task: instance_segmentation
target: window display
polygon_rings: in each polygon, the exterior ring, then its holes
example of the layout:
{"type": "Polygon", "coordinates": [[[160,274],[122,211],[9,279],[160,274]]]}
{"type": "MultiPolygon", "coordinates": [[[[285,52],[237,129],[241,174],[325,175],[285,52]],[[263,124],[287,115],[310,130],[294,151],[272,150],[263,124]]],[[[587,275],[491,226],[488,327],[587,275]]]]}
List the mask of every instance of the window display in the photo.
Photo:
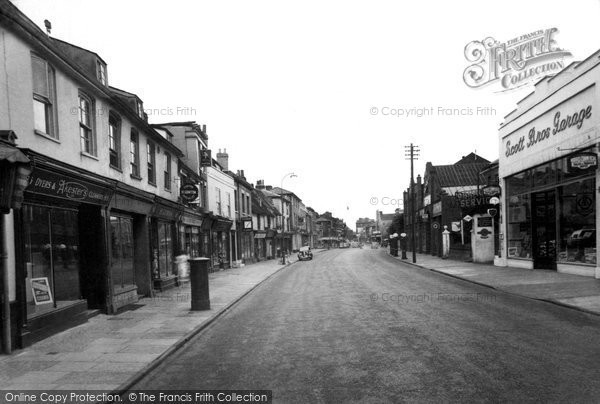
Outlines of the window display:
{"type": "Polygon", "coordinates": [[[596,263],[596,241],[595,218],[595,204],[594,179],[589,179],[562,186],[561,205],[560,238],[560,250],[558,256],[558,261],[568,263],[572,262],[594,264],[596,263]]]}

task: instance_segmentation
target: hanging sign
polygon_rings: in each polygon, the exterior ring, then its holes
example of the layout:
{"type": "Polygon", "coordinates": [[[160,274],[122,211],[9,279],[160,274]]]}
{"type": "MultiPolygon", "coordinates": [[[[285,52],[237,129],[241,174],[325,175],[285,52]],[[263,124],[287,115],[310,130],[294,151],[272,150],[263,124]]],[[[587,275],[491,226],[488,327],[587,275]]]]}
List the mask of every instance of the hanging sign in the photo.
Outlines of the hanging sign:
{"type": "Polygon", "coordinates": [[[36,305],[48,304],[53,302],[52,296],[47,276],[40,278],[31,278],[31,287],[34,300],[36,305]]]}
{"type": "Polygon", "coordinates": [[[468,222],[469,222],[473,219],[470,215],[466,215],[463,219],[464,220],[468,222]]]}
{"type": "Polygon", "coordinates": [[[200,163],[201,167],[209,167],[212,165],[212,161],[211,150],[207,149],[205,149],[200,151],[200,163]]]}
{"type": "Polygon", "coordinates": [[[180,195],[184,201],[189,203],[193,202],[197,200],[199,196],[199,191],[197,186],[196,185],[191,183],[183,184],[180,188],[180,195]]]}

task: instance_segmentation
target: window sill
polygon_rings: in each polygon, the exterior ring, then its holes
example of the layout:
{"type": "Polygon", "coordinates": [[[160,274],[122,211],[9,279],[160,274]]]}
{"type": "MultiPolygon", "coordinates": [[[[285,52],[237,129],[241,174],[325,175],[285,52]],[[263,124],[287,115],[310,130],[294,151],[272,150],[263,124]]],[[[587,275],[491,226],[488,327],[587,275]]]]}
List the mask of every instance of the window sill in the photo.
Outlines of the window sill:
{"type": "Polygon", "coordinates": [[[98,157],[95,156],[86,152],[83,152],[82,150],[81,155],[94,160],[99,161],[98,157]]]}
{"type": "Polygon", "coordinates": [[[164,188],[164,191],[171,193],[173,191],[170,189],[164,188]]]}
{"type": "Polygon", "coordinates": [[[48,134],[39,130],[35,129],[34,132],[37,135],[42,137],[59,144],[62,143],[56,138],[55,138],[48,134]]]}
{"type": "Polygon", "coordinates": [[[121,173],[123,173],[123,170],[120,168],[116,166],[112,165],[110,165],[110,168],[121,173]]]}
{"type": "Polygon", "coordinates": [[[148,183],[150,185],[154,187],[157,187],[156,183],[149,180],[148,183]]]}
{"type": "Polygon", "coordinates": [[[130,178],[135,179],[133,180],[141,181],[142,179],[142,177],[134,174],[130,174],[130,178]]]}

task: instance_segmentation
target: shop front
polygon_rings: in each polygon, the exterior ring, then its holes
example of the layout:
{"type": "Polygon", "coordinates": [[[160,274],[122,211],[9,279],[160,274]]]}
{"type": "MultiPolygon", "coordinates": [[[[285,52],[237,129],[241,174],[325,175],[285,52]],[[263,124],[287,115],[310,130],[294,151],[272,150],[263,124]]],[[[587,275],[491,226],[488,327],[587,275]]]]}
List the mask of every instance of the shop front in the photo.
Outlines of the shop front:
{"type": "Polygon", "coordinates": [[[242,218],[243,219],[239,222],[240,226],[239,227],[240,231],[238,232],[239,242],[240,247],[239,250],[239,256],[245,264],[252,263],[255,261],[254,256],[254,244],[252,224],[252,217],[242,218]]]}
{"type": "Polygon", "coordinates": [[[177,285],[177,270],[175,259],[177,233],[176,231],[181,211],[181,206],[158,197],[155,197],[155,203],[153,208],[150,228],[152,275],[154,288],[163,291],[177,285]]]}
{"type": "Polygon", "coordinates": [[[212,262],[213,270],[227,269],[231,267],[231,236],[230,232],[233,222],[225,218],[215,217],[212,226],[212,262]]]}
{"type": "Polygon", "coordinates": [[[597,264],[597,228],[598,138],[598,114],[595,114],[598,96],[595,84],[585,83],[592,78],[580,79],[565,85],[566,98],[551,92],[536,95],[543,108],[533,109],[547,111],[541,114],[531,115],[532,110],[523,111],[513,120],[510,114],[501,130],[501,153],[499,170],[502,188],[501,246],[500,253],[503,257],[499,264],[529,268],[544,269],[581,275],[598,277],[597,264]]]}
{"type": "Polygon", "coordinates": [[[203,242],[202,232],[203,218],[202,214],[188,208],[185,208],[179,224],[179,255],[184,254],[191,258],[206,256],[207,252],[204,250],[205,246],[203,242]]]}
{"type": "Polygon", "coordinates": [[[266,231],[265,242],[265,250],[266,258],[269,259],[273,259],[276,255],[276,243],[275,239],[277,234],[277,231],[273,229],[269,229],[266,231]]]}
{"type": "Polygon", "coordinates": [[[95,308],[107,311],[108,284],[105,233],[107,207],[112,198],[115,184],[59,164],[41,163],[36,156],[31,156],[36,163],[24,195],[24,203],[15,220],[15,239],[21,243],[22,248],[16,248],[17,254],[18,293],[17,298],[21,303],[22,328],[21,333],[22,345],[28,345],[63,327],[87,320],[86,310],[95,308]]]}
{"type": "Polygon", "coordinates": [[[114,313],[123,307],[137,301],[139,295],[152,296],[152,283],[149,254],[150,246],[148,219],[154,207],[154,196],[118,182],[115,194],[112,200],[108,217],[108,240],[110,263],[110,269],[109,312],[114,313]]]}
{"type": "Polygon", "coordinates": [[[254,245],[255,257],[256,261],[261,261],[266,259],[267,257],[266,240],[267,232],[263,230],[258,230],[254,232],[254,245]]]}

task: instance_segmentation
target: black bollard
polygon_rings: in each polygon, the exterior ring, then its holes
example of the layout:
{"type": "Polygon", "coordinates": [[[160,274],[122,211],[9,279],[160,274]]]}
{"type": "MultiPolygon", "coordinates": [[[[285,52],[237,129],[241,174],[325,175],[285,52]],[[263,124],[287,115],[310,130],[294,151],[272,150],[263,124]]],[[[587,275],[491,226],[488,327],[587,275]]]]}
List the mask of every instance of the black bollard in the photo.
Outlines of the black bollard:
{"type": "Polygon", "coordinates": [[[209,265],[210,260],[207,258],[194,258],[188,260],[190,264],[190,274],[191,296],[191,311],[210,310],[209,283],[208,275],[209,269],[209,265]]]}

